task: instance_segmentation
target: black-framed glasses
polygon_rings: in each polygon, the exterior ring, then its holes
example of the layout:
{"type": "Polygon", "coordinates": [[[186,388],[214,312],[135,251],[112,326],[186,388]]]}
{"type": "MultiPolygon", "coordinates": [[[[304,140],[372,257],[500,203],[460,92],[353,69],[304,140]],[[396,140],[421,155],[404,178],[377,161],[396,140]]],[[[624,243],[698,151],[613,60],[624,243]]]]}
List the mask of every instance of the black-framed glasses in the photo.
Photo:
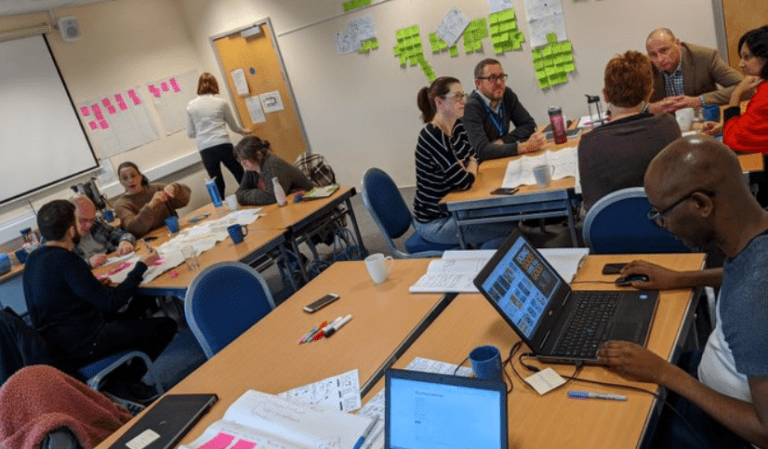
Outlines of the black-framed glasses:
{"type": "Polygon", "coordinates": [[[457,101],[462,101],[466,102],[469,96],[468,94],[464,93],[450,93],[452,94],[448,94],[441,96],[441,98],[446,99],[453,99],[457,101]]]}
{"type": "Polygon", "coordinates": [[[707,190],[696,189],[681,198],[666,208],[660,211],[654,207],[651,208],[647,214],[647,218],[658,226],[663,227],[664,223],[664,216],[676,207],[691,198],[698,193],[704,194],[710,197],[715,197],[715,192],[707,190]]]}
{"type": "Polygon", "coordinates": [[[508,77],[508,74],[502,74],[500,75],[492,75],[484,77],[479,77],[476,79],[485,80],[486,80],[492,83],[494,83],[498,81],[506,81],[508,77]]]}

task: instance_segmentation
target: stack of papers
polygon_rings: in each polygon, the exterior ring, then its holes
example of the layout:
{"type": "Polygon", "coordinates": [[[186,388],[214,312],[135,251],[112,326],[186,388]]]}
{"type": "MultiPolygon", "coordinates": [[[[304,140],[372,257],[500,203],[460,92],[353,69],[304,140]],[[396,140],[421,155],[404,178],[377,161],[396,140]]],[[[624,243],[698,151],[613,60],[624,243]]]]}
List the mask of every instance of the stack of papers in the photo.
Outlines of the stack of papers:
{"type": "Polygon", "coordinates": [[[576,178],[576,183],[579,183],[578,157],[576,147],[571,147],[558,150],[549,150],[541,154],[534,156],[523,156],[509,162],[507,166],[504,179],[502,183],[501,187],[506,188],[513,188],[522,185],[531,185],[536,184],[532,169],[537,166],[542,165],[549,165],[553,167],[552,179],[559,179],[571,176],[576,178]]]}
{"type": "MultiPolygon", "coordinates": [[[[427,273],[408,289],[410,293],[437,293],[444,292],[479,293],[473,282],[473,280],[494,254],[496,250],[455,250],[444,252],[442,258],[431,261],[428,266],[427,273]]],[[[572,281],[582,262],[589,252],[589,248],[543,248],[538,250],[559,274],[568,281],[572,281]]]]}

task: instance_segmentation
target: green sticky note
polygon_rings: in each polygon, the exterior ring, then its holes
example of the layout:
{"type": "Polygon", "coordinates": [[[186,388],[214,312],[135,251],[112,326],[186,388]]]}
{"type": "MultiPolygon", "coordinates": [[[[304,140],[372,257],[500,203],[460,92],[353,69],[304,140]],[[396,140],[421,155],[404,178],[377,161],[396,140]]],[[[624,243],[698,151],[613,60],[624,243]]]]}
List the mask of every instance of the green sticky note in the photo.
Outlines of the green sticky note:
{"type": "Polygon", "coordinates": [[[546,74],[545,70],[536,70],[535,74],[537,79],[543,79],[547,78],[547,74],[546,74]]]}
{"type": "Polygon", "coordinates": [[[551,56],[552,54],[551,48],[548,46],[546,46],[542,48],[542,55],[545,57],[551,56]]]}
{"type": "Polygon", "coordinates": [[[572,45],[571,41],[564,41],[563,43],[562,41],[563,51],[572,52],[572,45]]]}
{"type": "Polygon", "coordinates": [[[544,60],[540,59],[536,60],[534,60],[533,63],[534,68],[537,70],[543,69],[545,66],[544,60]]]}
{"type": "Polygon", "coordinates": [[[551,77],[555,75],[556,71],[557,70],[553,67],[547,66],[549,67],[545,67],[545,72],[547,76],[547,77],[551,77]]]}
{"type": "Polygon", "coordinates": [[[549,33],[548,35],[547,33],[546,39],[548,43],[553,43],[557,42],[557,37],[556,33],[549,33]]]}
{"type": "Polygon", "coordinates": [[[452,58],[460,56],[459,55],[459,53],[457,45],[450,46],[449,53],[452,58]]]}
{"type": "Polygon", "coordinates": [[[399,57],[399,61],[401,66],[406,66],[407,64],[408,57],[405,55],[400,55],[399,57]]]}
{"type": "Polygon", "coordinates": [[[378,49],[380,45],[378,39],[375,38],[370,41],[371,43],[371,48],[374,49],[378,49]]]}
{"type": "Polygon", "coordinates": [[[489,16],[489,23],[491,24],[495,24],[498,22],[499,18],[498,14],[493,14],[489,16]]]}
{"type": "Polygon", "coordinates": [[[540,49],[536,49],[531,51],[531,55],[532,55],[534,59],[539,59],[543,57],[542,51],[540,49]]]}
{"type": "Polygon", "coordinates": [[[538,81],[538,85],[540,89],[545,89],[549,87],[550,87],[548,81],[545,79],[539,79],[538,81]]]}
{"type": "Polygon", "coordinates": [[[575,71],[575,64],[572,62],[564,65],[564,68],[566,72],[571,72],[575,71]]]}
{"type": "Polygon", "coordinates": [[[514,41],[509,45],[511,45],[511,49],[518,50],[522,49],[521,48],[521,42],[519,41],[514,41]]]}

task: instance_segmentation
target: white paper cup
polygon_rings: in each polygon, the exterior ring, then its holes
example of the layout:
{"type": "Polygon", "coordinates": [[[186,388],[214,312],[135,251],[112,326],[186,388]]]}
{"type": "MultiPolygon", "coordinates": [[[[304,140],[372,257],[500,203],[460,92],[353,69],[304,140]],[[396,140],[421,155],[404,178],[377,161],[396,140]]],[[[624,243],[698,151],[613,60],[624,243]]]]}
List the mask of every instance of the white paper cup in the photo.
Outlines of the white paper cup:
{"type": "Polygon", "coordinates": [[[225,202],[228,208],[232,211],[236,211],[238,208],[238,202],[235,194],[230,194],[232,195],[227,196],[225,200],[225,202]]]}
{"type": "Polygon", "coordinates": [[[365,264],[372,281],[377,285],[383,283],[387,278],[392,265],[392,263],[387,263],[388,261],[393,262],[393,258],[389,256],[385,256],[380,253],[376,253],[365,258],[365,264]]]}

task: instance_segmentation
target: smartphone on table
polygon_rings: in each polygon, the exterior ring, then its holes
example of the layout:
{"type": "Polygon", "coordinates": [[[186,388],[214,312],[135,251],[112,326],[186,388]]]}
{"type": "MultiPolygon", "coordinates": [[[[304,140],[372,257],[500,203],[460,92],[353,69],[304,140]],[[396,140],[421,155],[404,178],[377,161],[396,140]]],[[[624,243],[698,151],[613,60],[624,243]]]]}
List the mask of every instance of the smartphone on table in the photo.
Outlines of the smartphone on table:
{"type": "Polygon", "coordinates": [[[308,313],[313,313],[318,310],[324,307],[334,301],[339,299],[339,295],[333,293],[329,293],[317,300],[303,307],[303,310],[308,313]]]}

